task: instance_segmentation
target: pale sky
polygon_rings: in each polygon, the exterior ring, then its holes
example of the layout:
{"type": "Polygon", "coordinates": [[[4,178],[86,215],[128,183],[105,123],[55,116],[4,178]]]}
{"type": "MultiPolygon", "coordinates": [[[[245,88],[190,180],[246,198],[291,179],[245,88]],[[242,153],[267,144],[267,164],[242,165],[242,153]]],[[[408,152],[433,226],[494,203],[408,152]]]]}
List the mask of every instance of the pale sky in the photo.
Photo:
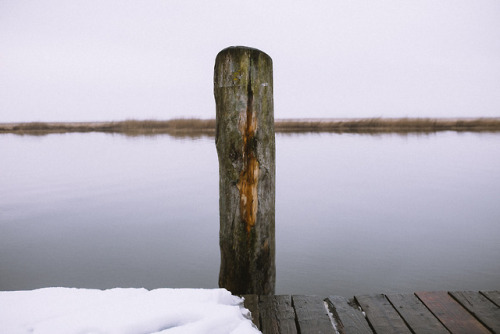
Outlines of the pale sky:
{"type": "Polygon", "coordinates": [[[274,68],[275,118],[412,117],[500,117],[500,0],[383,0],[276,1],[198,0],[0,0],[0,122],[31,121],[92,121],[134,119],[168,119],[180,117],[214,118],[213,71],[216,54],[227,46],[242,45],[257,48],[272,56],[274,68]]]}

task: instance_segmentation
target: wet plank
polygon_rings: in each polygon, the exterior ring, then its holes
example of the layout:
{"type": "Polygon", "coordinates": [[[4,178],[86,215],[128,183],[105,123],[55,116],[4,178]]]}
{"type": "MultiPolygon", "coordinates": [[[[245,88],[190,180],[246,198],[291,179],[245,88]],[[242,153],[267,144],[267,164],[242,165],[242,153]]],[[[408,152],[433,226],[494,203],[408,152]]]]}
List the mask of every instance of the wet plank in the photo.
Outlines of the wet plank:
{"type": "Polygon", "coordinates": [[[259,300],[258,295],[243,295],[244,301],[244,307],[250,311],[251,313],[252,318],[252,322],[261,330],[260,319],[259,305],[259,300]]]}
{"type": "Polygon", "coordinates": [[[336,334],[332,323],[329,317],[323,298],[315,296],[292,296],[293,304],[297,318],[297,324],[299,328],[299,332],[302,334],[316,333],[329,334],[336,334]]]}
{"type": "Polygon", "coordinates": [[[449,333],[448,331],[439,321],[426,307],[414,294],[391,294],[386,296],[399,314],[415,334],[444,334],[449,333]]]}
{"type": "Polygon", "coordinates": [[[487,297],[490,300],[498,306],[500,307],[500,291],[480,291],[480,293],[487,297]]]}
{"type": "Polygon", "coordinates": [[[486,333],[490,333],[481,323],[447,293],[447,292],[442,291],[440,292],[415,292],[417,296],[443,324],[448,330],[454,334],[465,334],[486,333]]]}
{"type": "Polygon", "coordinates": [[[496,333],[500,333],[500,308],[491,301],[484,296],[478,292],[464,291],[457,291],[455,292],[450,292],[451,296],[454,298],[465,308],[472,314],[483,324],[490,330],[496,333]]]}
{"type": "Polygon", "coordinates": [[[357,305],[351,306],[347,298],[340,296],[329,296],[327,300],[330,310],[337,322],[337,329],[340,334],[373,334],[366,319],[360,310],[355,306],[357,305]]]}
{"type": "Polygon", "coordinates": [[[259,310],[261,322],[261,331],[265,334],[276,334],[280,333],[287,334],[297,334],[297,330],[295,320],[295,312],[292,306],[292,300],[290,295],[279,295],[275,296],[259,296],[259,310]]]}
{"type": "Polygon", "coordinates": [[[398,334],[411,333],[411,332],[403,320],[383,294],[379,294],[375,295],[368,295],[354,296],[367,316],[369,322],[376,333],[385,334],[397,333],[398,334]]]}

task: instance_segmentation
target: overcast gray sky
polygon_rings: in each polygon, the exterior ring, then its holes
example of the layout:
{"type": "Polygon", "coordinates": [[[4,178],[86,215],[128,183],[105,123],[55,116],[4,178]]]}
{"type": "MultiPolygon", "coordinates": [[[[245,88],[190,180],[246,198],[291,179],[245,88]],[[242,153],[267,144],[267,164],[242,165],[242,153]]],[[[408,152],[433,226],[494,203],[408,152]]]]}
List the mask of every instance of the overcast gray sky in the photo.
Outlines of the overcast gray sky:
{"type": "Polygon", "coordinates": [[[243,45],[262,49],[274,59],[275,118],[334,117],[461,117],[500,116],[500,0],[407,0],[253,1],[219,0],[206,1],[174,0],[0,0],[0,122],[23,121],[82,121],[190,117],[215,118],[215,105],[213,97],[213,67],[216,54],[226,46],[243,45]]]}

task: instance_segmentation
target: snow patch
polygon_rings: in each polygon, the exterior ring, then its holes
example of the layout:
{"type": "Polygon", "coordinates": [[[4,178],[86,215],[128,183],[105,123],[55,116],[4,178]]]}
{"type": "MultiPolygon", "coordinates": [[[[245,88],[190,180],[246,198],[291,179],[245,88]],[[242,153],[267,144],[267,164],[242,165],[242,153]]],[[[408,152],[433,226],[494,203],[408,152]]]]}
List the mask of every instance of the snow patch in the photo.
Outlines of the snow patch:
{"type": "Polygon", "coordinates": [[[0,333],[21,334],[27,333],[46,334],[71,333],[99,334],[180,333],[247,334],[260,333],[250,320],[250,312],[243,307],[243,299],[232,295],[226,289],[158,289],[149,291],[145,289],[117,289],[103,290],[64,288],[46,288],[37,290],[25,291],[0,292],[0,333]]]}

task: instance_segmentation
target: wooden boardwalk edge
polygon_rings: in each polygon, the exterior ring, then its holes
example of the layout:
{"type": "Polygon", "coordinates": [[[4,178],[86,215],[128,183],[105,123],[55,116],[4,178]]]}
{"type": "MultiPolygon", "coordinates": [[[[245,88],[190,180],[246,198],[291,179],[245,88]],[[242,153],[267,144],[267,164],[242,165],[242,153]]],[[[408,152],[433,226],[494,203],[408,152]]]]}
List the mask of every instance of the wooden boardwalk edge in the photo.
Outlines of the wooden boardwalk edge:
{"type": "Polygon", "coordinates": [[[351,299],[333,295],[325,297],[297,295],[280,295],[268,296],[244,295],[244,306],[251,312],[253,324],[264,334],[285,333],[297,334],[320,333],[332,334],[415,333],[419,334],[442,333],[460,334],[465,333],[500,333],[500,291],[438,291],[436,292],[417,292],[413,294],[381,294],[357,295],[351,299]]]}

